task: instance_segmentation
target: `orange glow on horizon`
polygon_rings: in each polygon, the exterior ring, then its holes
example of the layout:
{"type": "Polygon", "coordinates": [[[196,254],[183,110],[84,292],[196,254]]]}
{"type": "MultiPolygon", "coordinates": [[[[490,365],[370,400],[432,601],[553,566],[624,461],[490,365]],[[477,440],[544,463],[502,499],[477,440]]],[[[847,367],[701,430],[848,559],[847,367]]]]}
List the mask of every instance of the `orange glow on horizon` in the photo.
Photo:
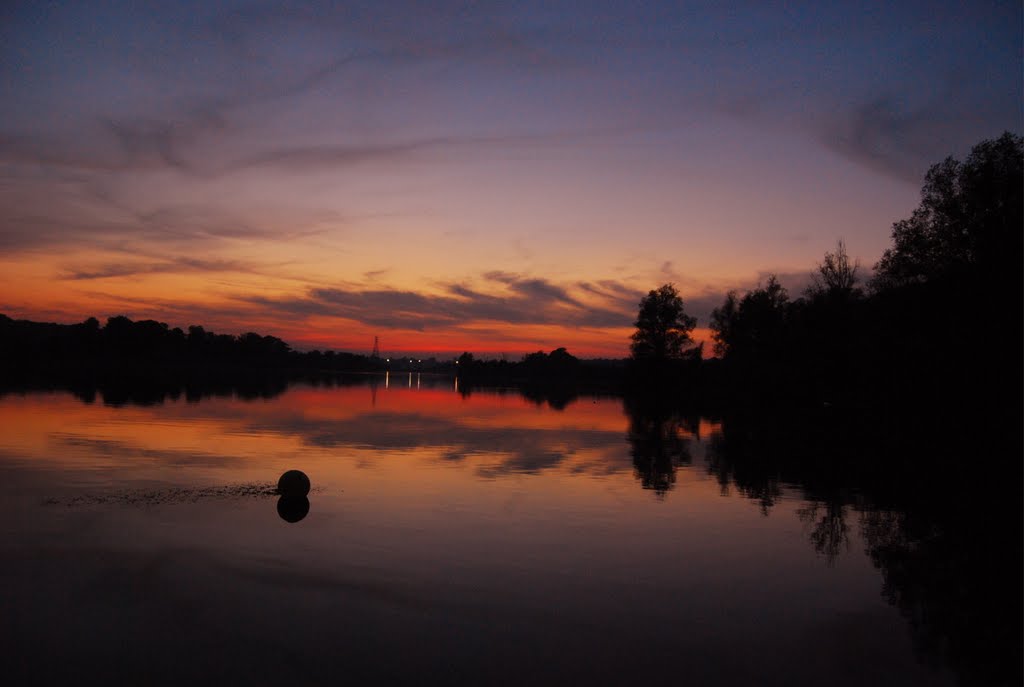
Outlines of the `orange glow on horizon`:
{"type": "MultiPolygon", "coordinates": [[[[74,324],[95,316],[102,324],[108,317],[125,314],[134,320],[154,319],[185,330],[192,325],[199,325],[215,333],[239,335],[251,331],[280,338],[298,351],[331,350],[367,355],[372,351],[374,337],[380,337],[382,357],[415,354],[421,357],[443,359],[469,352],[483,359],[507,357],[511,361],[517,361],[524,355],[538,351],[549,352],[561,346],[578,358],[604,358],[619,359],[628,357],[632,328],[627,327],[584,330],[547,325],[521,326],[497,323],[486,336],[463,333],[431,332],[374,328],[347,320],[339,321],[332,328],[321,324],[314,328],[300,324],[283,323],[270,317],[248,316],[244,324],[237,322],[236,318],[223,316],[206,319],[183,319],[166,316],[161,310],[132,307],[103,310],[98,306],[90,311],[88,303],[83,305],[84,316],[70,312],[54,299],[55,308],[39,304],[25,308],[8,308],[0,313],[16,319],[74,324]]],[[[711,330],[705,327],[696,327],[691,334],[695,344],[704,343],[704,358],[713,357],[713,342],[711,330]]]]}
{"type": "MultiPolygon", "coordinates": [[[[366,310],[366,322],[317,310],[303,313],[301,303],[310,296],[304,291],[335,282],[328,274],[311,274],[299,280],[282,267],[271,275],[226,270],[223,274],[151,273],[117,275],[117,270],[159,269],[162,262],[116,262],[113,267],[98,258],[113,260],[117,257],[82,249],[59,257],[31,253],[18,259],[0,259],[0,312],[14,318],[72,324],[94,316],[102,322],[111,316],[125,315],[134,320],[152,319],[183,329],[198,324],[210,331],[236,335],[251,331],[280,338],[298,350],[335,350],[369,354],[375,337],[380,337],[382,354],[445,358],[467,351],[485,359],[505,357],[513,361],[538,350],[548,352],[562,346],[579,358],[627,358],[635,308],[632,296],[614,303],[622,317],[620,326],[577,326],[571,320],[558,324],[559,302],[553,311],[538,314],[538,322],[512,322],[484,317],[444,320],[446,303],[465,303],[465,299],[433,286],[417,291],[416,282],[390,282],[388,286],[367,283],[351,286],[353,293],[415,293],[426,299],[439,298],[439,323],[402,327],[403,314],[397,311],[389,324],[367,324],[374,317],[390,314],[366,310]],[[300,304],[294,314],[262,305],[259,298],[300,304]],[[94,278],[105,269],[112,275],[94,278]]],[[[483,282],[471,288],[494,303],[521,296],[500,282],[483,282]]],[[[586,291],[572,291],[574,314],[609,308],[609,302],[586,291]]],[[[699,327],[693,334],[696,343],[705,342],[705,356],[711,355],[709,330],[699,327]]],[[[433,311],[410,312],[411,316],[433,317],[433,311]]],[[[650,283],[638,282],[634,293],[641,294],[650,283]]]]}

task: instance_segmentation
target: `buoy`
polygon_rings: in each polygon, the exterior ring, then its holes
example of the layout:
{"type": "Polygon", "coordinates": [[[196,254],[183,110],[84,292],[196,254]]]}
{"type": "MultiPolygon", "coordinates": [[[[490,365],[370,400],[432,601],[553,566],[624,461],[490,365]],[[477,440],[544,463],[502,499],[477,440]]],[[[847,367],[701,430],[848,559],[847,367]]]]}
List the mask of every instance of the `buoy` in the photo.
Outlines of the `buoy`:
{"type": "Polygon", "coordinates": [[[282,474],[278,483],[278,493],[285,497],[305,497],[309,493],[311,484],[307,475],[299,470],[289,470],[282,474]]]}

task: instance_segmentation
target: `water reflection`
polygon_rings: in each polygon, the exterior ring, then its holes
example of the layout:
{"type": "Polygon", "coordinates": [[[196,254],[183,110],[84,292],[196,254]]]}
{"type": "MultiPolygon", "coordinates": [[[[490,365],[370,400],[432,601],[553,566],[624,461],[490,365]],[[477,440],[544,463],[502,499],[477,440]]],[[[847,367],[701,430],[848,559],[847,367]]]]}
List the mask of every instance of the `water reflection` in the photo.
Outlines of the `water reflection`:
{"type": "Polygon", "coordinates": [[[83,371],[83,378],[40,383],[22,382],[14,384],[0,379],[0,398],[7,394],[46,391],[67,391],[84,403],[90,404],[101,398],[104,405],[115,407],[135,406],[148,407],[175,402],[183,398],[190,403],[219,398],[236,398],[242,400],[266,400],[278,397],[289,389],[299,385],[331,388],[367,385],[369,375],[321,374],[314,372],[294,373],[274,370],[238,372],[209,370],[200,373],[194,370],[186,375],[176,375],[171,372],[138,377],[111,374],[94,378],[83,371]]]}
{"type": "Polygon", "coordinates": [[[625,398],[623,402],[624,409],[630,420],[627,434],[635,475],[644,489],[654,490],[661,498],[675,485],[678,467],[691,465],[690,438],[698,433],[699,418],[685,416],[682,410],[656,396],[635,396],[625,398]]]}
{"type": "Polygon", "coordinates": [[[310,507],[310,502],[306,496],[289,496],[283,495],[278,499],[277,506],[277,512],[281,519],[289,523],[296,523],[302,520],[308,515],[310,507]]]}
{"type": "Polygon", "coordinates": [[[578,393],[571,387],[555,384],[542,386],[534,385],[525,385],[519,389],[521,394],[536,405],[541,406],[545,404],[552,409],[560,411],[565,409],[578,399],[578,393]]]}
{"type": "Polygon", "coordinates": [[[951,666],[963,684],[1004,685],[1022,684],[1021,579],[1022,542],[1019,447],[1019,436],[1011,439],[1005,427],[994,425],[986,417],[924,418],[913,415],[882,421],[878,418],[839,416],[825,412],[784,417],[742,414],[724,418],[721,432],[709,442],[707,468],[726,492],[732,489],[755,502],[766,517],[788,489],[798,489],[805,503],[795,513],[804,526],[809,545],[831,566],[850,549],[855,534],[865,545],[867,555],[882,574],[882,595],[900,610],[912,629],[915,649],[926,664],[951,666]],[[996,468],[992,473],[964,468],[967,456],[986,456],[996,468]],[[948,430],[956,426],[971,428],[967,433],[948,430]]]}
{"type": "Polygon", "coordinates": [[[811,501],[797,510],[798,517],[809,529],[808,537],[815,551],[824,558],[830,566],[834,565],[839,555],[850,548],[850,530],[847,520],[848,508],[845,504],[835,501],[825,502],[811,501]]]}
{"type": "MultiPolygon", "coordinates": [[[[63,395],[0,398],[0,469],[24,471],[44,495],[55,475],[72,475],[68,506],[101,509],[131,505],[134,511],[114,521],[135,527],[157,515],[136,512],[177,502],[163,495],[188,493],[203,527],[221,527],[226,542],[237,536],[217,485],[263,480],[297,463],[336,486],[302,528],[279,528],[335,566],[328,542],[343,536],[364,565],[420,589],[490,589],[495,598],[524,598],[536,608],[575,607],[577,624],[625,634],[619,623],[651,623],[669,638],[692,612],[692,590],[724,579],[713,600],[715,607],[754,608],[792,624],[790,605],[855,593],[836,587],[862,563],[873,601],[883,598],[904,616],[922,662],[951,667],[966,685],[1020,683],[1021,534],[1019,481],[1019,456],[999,443],[1008,434],[970,418],[948,421],[837,416],[824,411],[791,414],[731,413],[711,422],[663,397],[592,398],[558,387],[490,392],[422,374],[413,385],[409,376],[319,380],[270,393],[271,403],[240,403],[240,391],[200,393],[201,405],[167,391],[158,407],[149,391],[78,390],[76,402],[63,395]],[[781,578],[802,571],[779,598],[747,597],[749,566],[766,566],[781,578]],[[116,497],[122,484],[176,481],[190,484],[144,491],[145,501],[116,497]],[[669,601],[645,605],[635,587],[638,569],[660,590],[669,601]],[[81,482],[115,496],[74,501],[81,482]],[[362,527],[323,530],[342,510],[362,527]],[[810,567],[784,546],[797,539],[810,567]],[[704,548],[699,536],[709,529],[722,534],[704,548]],[[623,606],[603,607],[614,591],[622,596],[623,606]],[[730,554],[716,559],[717,546],[730,554]]],[[[295,524],[308,516],[309,498],[280,496],[276,510],[283,521],[295,524]]],[[[250,545],[257,550],[273,518],[268,502],[246,514],[262,528],[250,545]]],[[[724,616],[714,631],[730,637],[745,630],[724,616]]],[[[823,634],[816,626],[800,626],[789,639],[823,634]]],[[[328,575],[309,573],[324,589],[336,589],[328,575]]],[[[518,609],[503,609],[503,621],[514,622],[518,609]]],[[[526,637],[544,623],[531,618],[526,637]]],[[[719,611],[699,615],[707,623],[719,611]]],[[[172,517],[188,524],[188,513],[172,517]]]]}

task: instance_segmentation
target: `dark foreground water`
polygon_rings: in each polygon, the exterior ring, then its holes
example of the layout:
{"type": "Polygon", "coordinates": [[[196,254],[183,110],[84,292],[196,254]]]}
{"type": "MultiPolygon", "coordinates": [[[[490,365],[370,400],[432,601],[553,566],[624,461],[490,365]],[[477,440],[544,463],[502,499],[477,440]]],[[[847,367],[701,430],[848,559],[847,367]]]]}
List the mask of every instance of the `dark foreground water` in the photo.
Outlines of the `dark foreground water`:
{"type": "Polygon", "coordinates": [[[709,420],[635,400],[590,397],[530,400],[513,392],[460,394],[449,382],[403,376],[373,385],[338,388],[296,387],[268,399],[170,397],[150,404],[87,402],[63,392],[0,396],[0,540],[4,673],[17,684],[115,681],[119,684],[644,684],[808,685],[1000,684],[1020,677],[1019,501],[984,515],[954,492],[945,496],[950,516],[918,496],[901,498],[914,468],[894,468],[893,490],[880,487],[876,468],[865,468],[832,428],[821,433],[795,421],[709,420]],[[281,505],[271,492],[280,473],[293,467],[306,471],[314,485],[307,503],[281,505]],[[1018,515],[1005,531],[992,533],[1005,513],[1018,515]]]}

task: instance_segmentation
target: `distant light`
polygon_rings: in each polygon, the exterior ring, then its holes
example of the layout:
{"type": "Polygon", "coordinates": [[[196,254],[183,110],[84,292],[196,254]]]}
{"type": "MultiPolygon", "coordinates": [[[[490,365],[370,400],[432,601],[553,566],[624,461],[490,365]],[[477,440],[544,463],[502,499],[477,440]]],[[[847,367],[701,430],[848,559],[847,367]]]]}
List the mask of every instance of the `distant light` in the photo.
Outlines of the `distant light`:
{"type": "Polygon", "coordinates": [[[420,359],[418,359],[417,362],[420,363],[423,361],[420,359]]]}
{"type": "Polygon", "coordinates": [[[386,362],[390,362],[390,359],[388,358],[387,357],[386,362]]]}

